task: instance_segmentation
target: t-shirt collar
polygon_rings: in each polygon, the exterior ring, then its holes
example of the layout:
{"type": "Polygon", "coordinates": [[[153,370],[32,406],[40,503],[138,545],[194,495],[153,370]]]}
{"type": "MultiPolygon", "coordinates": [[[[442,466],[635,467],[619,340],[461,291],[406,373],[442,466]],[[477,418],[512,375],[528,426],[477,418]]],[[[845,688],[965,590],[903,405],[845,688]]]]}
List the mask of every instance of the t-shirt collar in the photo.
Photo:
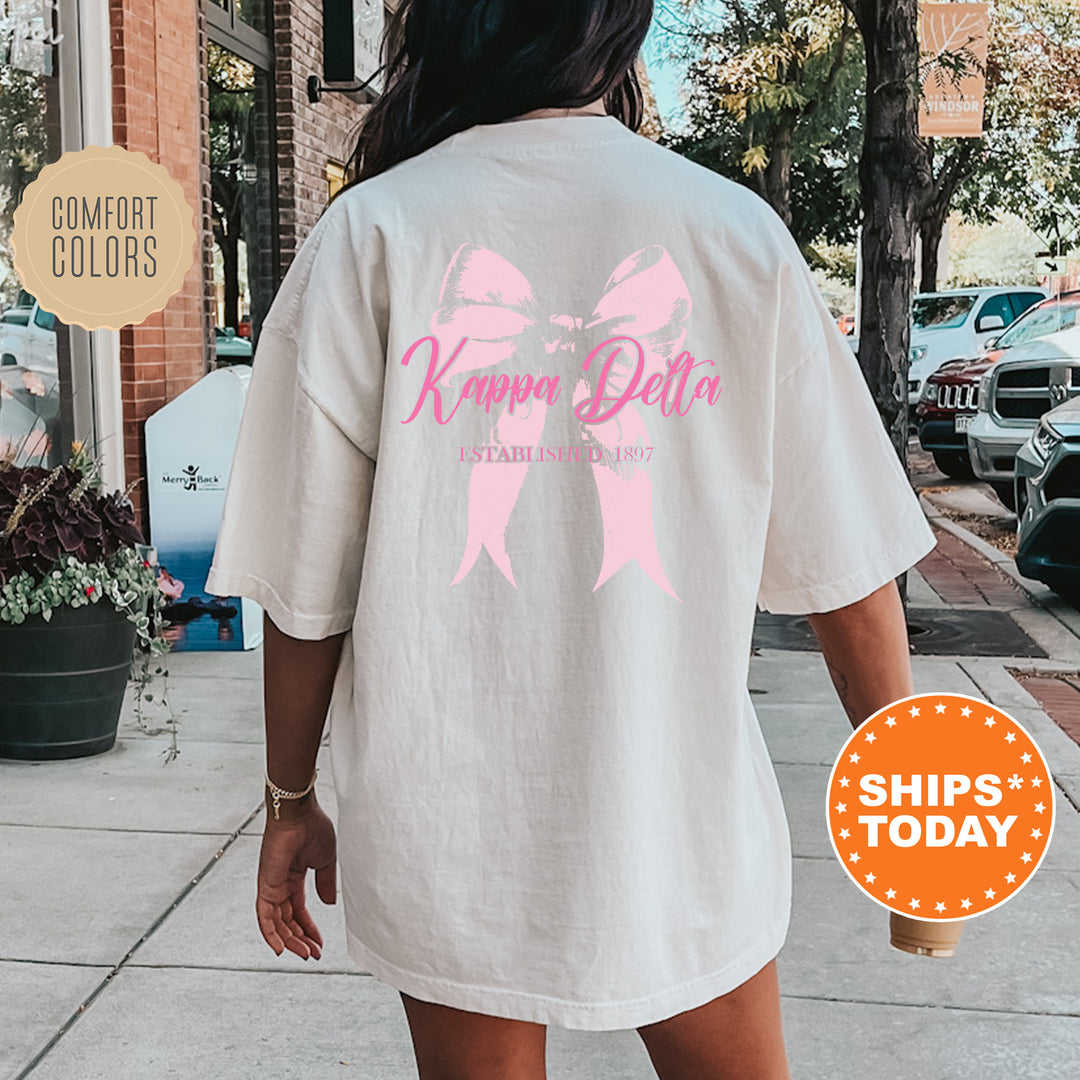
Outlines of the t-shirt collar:
{"type": "Polygon", "coordinates": [[[514,119],[498,123],[476,125],[447,137],[438,144],[439,149],[507,149],[548,146],[592,144],[631,136],[635,134],[617,118],[611,115],[572,114],[564,116],[514,119]]]}

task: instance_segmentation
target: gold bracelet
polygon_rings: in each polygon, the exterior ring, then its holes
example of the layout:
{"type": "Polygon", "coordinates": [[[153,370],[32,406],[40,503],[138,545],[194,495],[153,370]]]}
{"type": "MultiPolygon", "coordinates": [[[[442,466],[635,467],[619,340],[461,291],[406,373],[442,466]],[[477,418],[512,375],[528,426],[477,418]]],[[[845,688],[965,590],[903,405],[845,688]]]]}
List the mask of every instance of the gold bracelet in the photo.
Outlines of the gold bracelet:
{"type": "Polygon", "coordinates": [[[296,792],[286,790],[279,787],[270,780],[268,773],[265,774],[266,785],[270,789],[275,820],[279,820],[280,799],[292,800],[301,798],[310,792],[313,788],[318,771],[316,766],[309,784],[301,791],[296,792]]]}

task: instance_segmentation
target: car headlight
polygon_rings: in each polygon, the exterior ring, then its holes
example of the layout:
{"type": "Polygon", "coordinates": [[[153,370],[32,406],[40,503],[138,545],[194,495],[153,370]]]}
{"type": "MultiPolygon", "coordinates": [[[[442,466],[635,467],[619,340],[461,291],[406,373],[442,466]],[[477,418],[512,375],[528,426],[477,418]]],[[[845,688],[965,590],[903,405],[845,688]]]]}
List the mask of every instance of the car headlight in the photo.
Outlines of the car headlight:
{"type": "Polygon", "coordinates": [[[921,395],[922,402],[931,402],[936,401],[938,394],[938,385],[932,381],[927,381],[921,395]]]}
{"type": "Polygon", "coordinates": [[[1038,453],[1043,456],[1048,456],[1056,444],[1061,441],[1061,435],[1043,418],[1032,437],[1032,444],[1038,453]]]}
{"type": "Polygon", "coordinates": [[[978,384],[977,399],[977,407],[979,411],[989,411],[990,390],[992,379],[992,372],[988,371],[981,376],[978,384]]]}
{"type": "Polygon", "coordinates": [[[924,345],[912,346],[909,352],[909,363],[915,363],[922,360],[926,355],[928,350],[928,346],[924,345]]]}

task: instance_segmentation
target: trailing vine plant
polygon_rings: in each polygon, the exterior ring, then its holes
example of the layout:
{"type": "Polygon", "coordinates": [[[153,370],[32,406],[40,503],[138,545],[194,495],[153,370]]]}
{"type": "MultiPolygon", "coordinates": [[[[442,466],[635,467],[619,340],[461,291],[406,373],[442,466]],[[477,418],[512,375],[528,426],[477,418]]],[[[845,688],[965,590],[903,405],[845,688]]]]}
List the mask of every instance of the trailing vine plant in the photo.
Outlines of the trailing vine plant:
{"type": "Polygon", "coordinates": [[[82,442],[73,442],[68,463],[49,468],[38,465],[15,465],[17,446],[8,446],[0,461],[0,621],[18,625],[34,614],[48,621],[59,606],[78,608],[93,603],[109,603],[135,625],[132,670],[136,724],[145,735],[171,734],[170,745],[163,751],[167,764],[179,754],[176,720],[168,700],[167,667],[159,659],[170,652],[165,611],[166,597],[158,585],[158,575],[148,558],[150,551],[137,524],[128,491],[105,492],[100,472],[100,460],[89,454],[82,442]],[[158,700],[168,715],[164,726],[153,728],[147,724],[143,707],[158,700]],[[161,690],[155,697],[154,681],[160,680],[161,690]]]}

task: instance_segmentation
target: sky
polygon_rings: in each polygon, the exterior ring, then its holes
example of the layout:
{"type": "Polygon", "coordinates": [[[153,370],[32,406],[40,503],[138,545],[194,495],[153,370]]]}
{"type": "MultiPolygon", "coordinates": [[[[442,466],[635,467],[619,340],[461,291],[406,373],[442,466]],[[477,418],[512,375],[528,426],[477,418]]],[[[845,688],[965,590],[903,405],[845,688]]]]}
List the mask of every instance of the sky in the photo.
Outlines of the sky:
{"type": "MultiPolygon", "coordinates": [[[[683,127],[683,105],[680,95],[684,72],[681,66],[673,61],[666,59],[660,46],[657,20],[655,16],[642,51],[649,77],[656,99],[659,112],[670,130],[677,131],[683,127]]],[[[667,23],[667,18],[658,4],[657,15],[667,23]]]]}

